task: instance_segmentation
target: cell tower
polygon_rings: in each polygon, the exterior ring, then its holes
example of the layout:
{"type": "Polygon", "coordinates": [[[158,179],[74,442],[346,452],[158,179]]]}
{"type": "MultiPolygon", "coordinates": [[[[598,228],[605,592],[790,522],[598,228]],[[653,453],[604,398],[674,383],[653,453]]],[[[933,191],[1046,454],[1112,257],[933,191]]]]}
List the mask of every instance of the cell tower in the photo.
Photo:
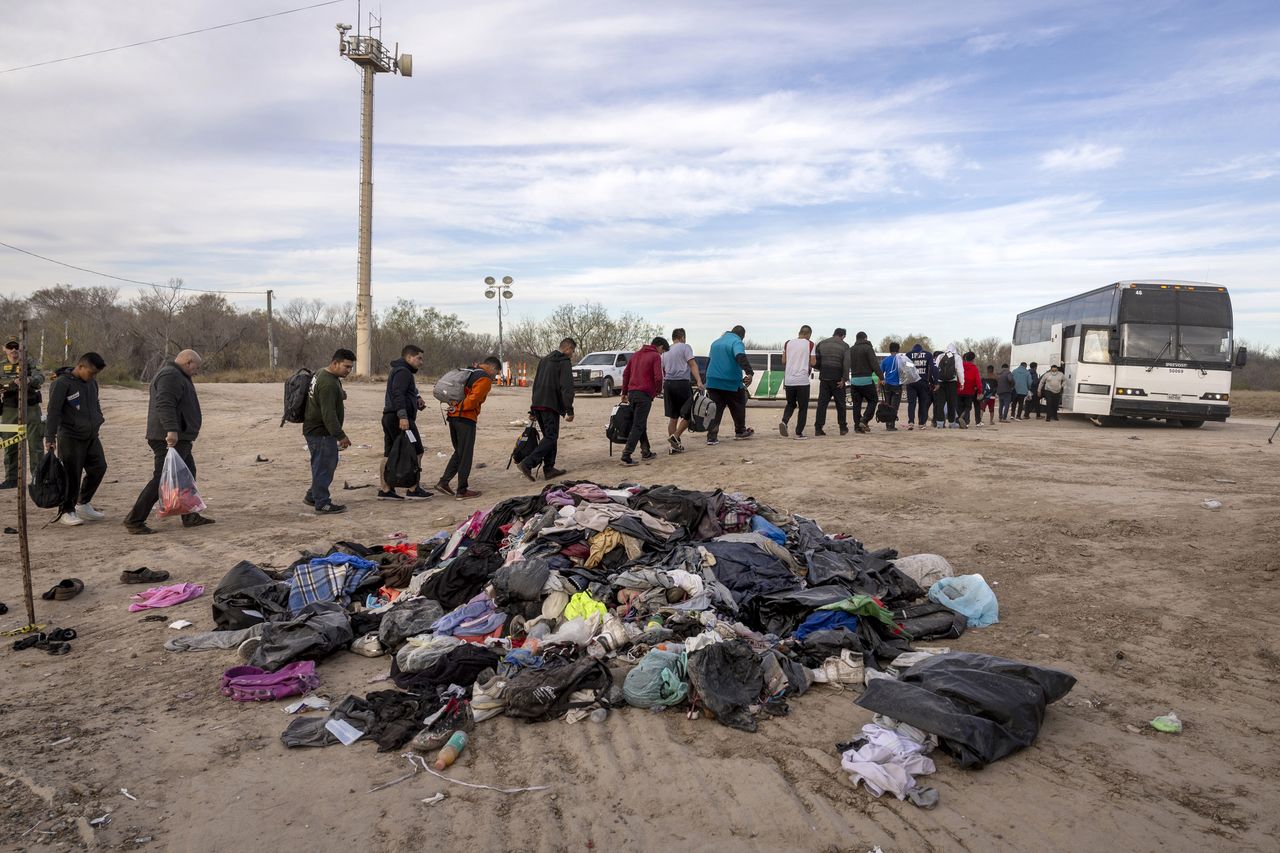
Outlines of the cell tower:
{"type": "Polygon", "coordinates": [[[398,42],[394,51],[388,51],[381,41],[381,20],[370,13],[369,35],[360,34],[350,35],[351,25],[340,23],[336,25],[340,39],[340,54],[360,68],[362,76],[361,137],[356,324],[356,375],[369,377],[372,373],[371,330],[372,309],[371,280],[372,163],[374,78],[377,73],[397,73],[405,77],[412,77],[412,55],[399,53],[398,42]]]}

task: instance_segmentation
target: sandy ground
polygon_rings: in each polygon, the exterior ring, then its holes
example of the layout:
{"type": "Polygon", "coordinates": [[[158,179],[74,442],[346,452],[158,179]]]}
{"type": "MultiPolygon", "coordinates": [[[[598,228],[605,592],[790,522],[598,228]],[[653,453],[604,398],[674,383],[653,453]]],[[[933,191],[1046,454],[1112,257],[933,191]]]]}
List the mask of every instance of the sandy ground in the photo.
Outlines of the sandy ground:
{"type": "MultiPolygon", "coordinates": [[[[202,385],[206,427],[195,450],[215,527],[186,531],[169,521],[155,537],[129,538],[119,524],[145,478],[151,459],[141,439],[146,393],[108,388],[104,437],[111,469],[97,504],[112,520],[98,526],[36,528],[32,539],[37,593],[67,575],[85,579],[86,593],[69,602],[37,602],[40,621],[80,631],[70,657],[0,649],[0,849],[43,850],[90,844],[102,849],[226,850],[283,847],[321,851],[670,849],[727,850],[1273,850],[1280,828],[1278,686],[1280,675],[1279,445],[1266,445],[1273,422],[1239,421],[1192,431],[1153,425],[1103,430],[1072,419],[945,432],[906,432],[793,442],[775,435],[776,409],[752,408],[757,438],[662,458],[626,475],[645,481],[741,490],[878,546],[938,553],[995,583],[1003,620],[952,645],[1067,668],[1080,683],[1049,715],[1035,747],[973,773],[938,756],[941,806],[929,812],[850,787],[833,748],[870,718],[847,694],[819,687],[792,703],[792,714],[749,735],[675,713],[616,712],[604,723],[526,725],[502,718],[481,725],[452,776],[500,786],[549,785],[547,792],[511,796],[457,787],[424,775],[374,794],[367,790],[407,772],[404,760],[363,745],[287,752],[277,737],[289,720],[277,705],[240,705],[218,695],[217,680],[233,653],[173,654],[161,649],[173,630],[125,611],[132,588],[117,582],[120,569],[148,565],[209,586],[205,598],[161,612],[209,630],[211,588],[238,559],[283,566],[298,548],[344,538],[373,543],[395,529],[424,537],[492,501],[530,491],[527,481],[502,467],[528,400],[524,390],[497,390],[483,414],[473,487],[486,491],[481,501],[388,506],[367,490],[339,492],[352,509],[346,516],[318,518],[299,502],[308,480],[299,428],[277,429],[280,393],[276,385],[202,385]],[[1156,734],[1146,721],[1172,709],[1186,722],[1182,735],[1156,734]],[[109,811],[111,824],[92,831],[86,821],[109,811]],[[441,790],[449,797],[437,806],[419,802],[441,790]],[[1206,497],[1224,502],[1216,513],[1200,507],[1206,497]]],[[[586,398],[562,438],[561,461],[576,476],[617,483],[625,474],[605,453],[606,401],[586,398]]],[[[349,430],[359,446],[344,455],[336,482],[371,483],[378,462],[380,387],[353,384],[348,405],[349,430]]],[[[321,665],[325,693],[367,692],[388,663],[342,653],[321,665]]],[[[0,628],[22,624],[16,536],[0,536],[0,598],[11,607],[0,628]]],[[[423,419],[430,482],[440,474],[446,431],[430,410],[423,419]]],[[[14,496],[0,496],[0,517],[13,524],[14,496]]]]}

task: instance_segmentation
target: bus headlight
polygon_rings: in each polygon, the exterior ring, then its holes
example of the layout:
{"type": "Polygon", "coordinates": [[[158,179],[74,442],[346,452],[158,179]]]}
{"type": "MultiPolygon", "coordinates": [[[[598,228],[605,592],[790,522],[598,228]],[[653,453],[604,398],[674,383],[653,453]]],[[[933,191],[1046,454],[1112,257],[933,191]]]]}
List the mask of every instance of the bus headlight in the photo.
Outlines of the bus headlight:
{"type": "Polygon", "coordinates": [[[1116,396],[1139,396],[1143,397],[1148,396],[1144,389],[1136,388],[1123,388],[1117,387],[1116,392],[1116,396]]]}
{"type": "Polygon", "coordinates": [[[1229,394],[1225,393],[1203,393],[1200,398],[1201,400],[1224,401],[1224,402],[1229,400],[1229,394]]]}

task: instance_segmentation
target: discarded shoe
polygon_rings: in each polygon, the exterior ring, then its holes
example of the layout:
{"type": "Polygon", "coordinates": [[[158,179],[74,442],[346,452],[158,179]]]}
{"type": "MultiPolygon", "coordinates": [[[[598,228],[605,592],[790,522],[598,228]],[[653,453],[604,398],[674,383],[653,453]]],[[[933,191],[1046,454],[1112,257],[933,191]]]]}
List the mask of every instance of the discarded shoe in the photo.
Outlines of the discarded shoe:
{"type": "Polygon", "coordinates": [[[170,579],[170,573],[163,570],[152,570],[144,566],[137,569],[122,571],[120,577],[121,582],[127,584],[155,583],[164,581],[170,579]]]}
{"type": "Polygon", "coordinates": [[[82,580],[74,578],[70,578],[61,581],[41,596],[42,600],[57,600],[61,601],[73,598],[82,592],[84,588],[84,584],[82,580]]]}

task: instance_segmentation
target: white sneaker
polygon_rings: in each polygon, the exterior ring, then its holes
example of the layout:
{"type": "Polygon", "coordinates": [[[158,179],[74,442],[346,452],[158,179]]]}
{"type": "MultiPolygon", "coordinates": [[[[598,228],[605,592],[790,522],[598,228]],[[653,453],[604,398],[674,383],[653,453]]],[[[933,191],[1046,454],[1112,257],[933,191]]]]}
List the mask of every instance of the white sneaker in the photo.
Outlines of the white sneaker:
{"type": "Polygon", "coordinates": [[[74,511],[69,513],[64,513],[59,520],[61,524],[72,526],[82,525],[84,522],[74,511]]]}
{"type": "Polygon", "coordinates": [[[105,514],[97,510],[90,504],[78,504],[75,508],[75,514],[81,519],[85,521],[99,521],[105,518],[105,514]]]}

